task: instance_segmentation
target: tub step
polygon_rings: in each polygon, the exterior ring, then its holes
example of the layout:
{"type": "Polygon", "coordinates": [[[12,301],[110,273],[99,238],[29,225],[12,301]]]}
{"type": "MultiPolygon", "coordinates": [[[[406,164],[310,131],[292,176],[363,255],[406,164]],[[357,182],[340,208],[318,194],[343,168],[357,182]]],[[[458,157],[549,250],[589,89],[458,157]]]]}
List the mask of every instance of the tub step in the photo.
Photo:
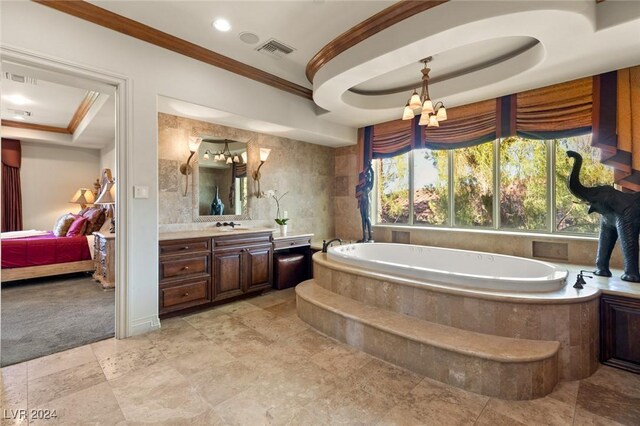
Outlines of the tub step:
{"type": "Polygon", "coordinates": [[[471,391],[504,399],[520,400],[538,398],[550,393],[558,382],[558,358],[559,342],[508,338],[478,333],[429,322],[367,305],[324,289],[312,279],[296,286],[298,316],[319,331],[380,358],[436,380],[471,391]]]}

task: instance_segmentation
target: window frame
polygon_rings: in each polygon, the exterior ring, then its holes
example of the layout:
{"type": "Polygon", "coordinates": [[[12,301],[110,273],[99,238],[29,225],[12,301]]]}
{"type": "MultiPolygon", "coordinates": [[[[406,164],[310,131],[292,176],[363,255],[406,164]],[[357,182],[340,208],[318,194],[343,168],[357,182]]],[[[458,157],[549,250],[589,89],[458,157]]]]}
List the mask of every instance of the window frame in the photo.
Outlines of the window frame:
{"type": "Polygon", "coordinates": [[[379,195],[377,191],[379,178],[378,173],[374,173],[374,191],[375,202],[371,203],[371,213],[374,220],[374,226],[399,228],[406,227],[420,229],[471,231],[488,232],[510,234],[523,234],[568,237],[580,237],[592,239],[597,237],[597,233],[565,232],[556,230],[556,175],[555,171],[556,165],[556,143],[555,139],[544,140],[546,155],[546,178],[547,186],[546,194],[547,214],[545,230],[502,228],[500,210],[500,145],[505,138],[498,138],[491,142],[486,142],[493,144],[493,201],[492,210],[494,223],[490,226],[464,226],[455,224],[455,173],[454,150],[447,150],[448,181],[447,185],[449,209],[446,222],[442,224],[415,223],[414,208],[415,185],[414,180],[414,150],[408,151],[409,197],[409,217],[407,223],[385,223],[379,221],[379,195]]]}

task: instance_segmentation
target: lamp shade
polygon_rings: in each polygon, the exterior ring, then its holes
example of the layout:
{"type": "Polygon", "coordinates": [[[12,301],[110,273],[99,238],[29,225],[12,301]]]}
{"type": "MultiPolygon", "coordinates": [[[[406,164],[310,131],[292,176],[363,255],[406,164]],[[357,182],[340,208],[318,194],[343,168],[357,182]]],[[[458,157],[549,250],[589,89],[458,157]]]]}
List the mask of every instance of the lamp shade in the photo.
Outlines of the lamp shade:
{"type": "Polygon", "coordinates": [[[408,104],[407,104],[404,109],[402,120],[410,120],[414,118],[414,113],[412,109],[410,108],[408,104]]]}
{"type": "Polygon", "coordinates": [[[439,124],[437,119],[435,115],[431,115],[429,118],[428,127],[439,127],[439,124]]]}
{"type": "Polygon", "coordinates": [[[419,96],[415,90],[410,99],[409,106],[412,110],[416,109],[421,107],[421,103],[422,104],[419,96]]]}
{"type": "Polygon", "coordinates": [[[422,126],[427,125],[429,122],[429,114],[425,113],[420,116],[419,125],[422,126]]]}
{"type": "Polygon", "coordinates": [[[423,105],[422,106],[422,114],[431,114],[435,112],[434,109],[432,101],[430,99],[426,99],[423,105]]]}
{"type": "Polygon", "coordinates": [[[444,106],[443,106],[439,108],[436,114],[436,117],[438,121],[443,121],[447,120],[447,114],[446,110],[444,106]]]}
{"type": "Polygon", "coordinates": [[[261,162],[265,162],[269,156],[271,149],[265,148],[260,148],[260,160],[261,162]]]}
{"type": "Polygon", "coordinates": [[[233,160],[232,157],[227,157],[226,162],[226,164],[232,164],[233,160]]]}
{"type": "Polygon", "coordinates": [[[242,161],[245,165],[247,162],[247,152],[245,151],[243,151],[241,155],[242,159],[242,161]]]}
{"type": "Polygon", "coordinates": [[[197,152],[200,145],[202,141],[202,138],[198,137],[189,137],[188,144],[188,145],[190,152],[197,152]]]}
{"type": "Polygon", "coordinates": [[[209,160],[210,156],[209,158],[209,153],[208,151],[204,153],[203,158],[205,160],[209,160]]]}
{"type": "Polygon", "coordinates": [[[105,185],[98,198],[95,202],[95,204],[115,204],[116,197],[115,196],[115,184],[112,182],[110,182],[105,185]]]}
{"type": "Polygon", "coordinates": [[[95,197],[92,191],[86,188],[80,188],[72,197],[69,202],[84,205],[93,204],[95,200],[95,197]]]}

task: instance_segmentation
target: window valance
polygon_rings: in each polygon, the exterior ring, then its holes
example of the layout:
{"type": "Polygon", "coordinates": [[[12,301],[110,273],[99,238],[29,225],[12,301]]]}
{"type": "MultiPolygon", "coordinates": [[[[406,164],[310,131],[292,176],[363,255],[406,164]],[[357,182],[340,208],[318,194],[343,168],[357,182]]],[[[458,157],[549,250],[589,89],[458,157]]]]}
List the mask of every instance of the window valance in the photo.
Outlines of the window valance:
{"type": "Polygon", "coordinates": [[[493,99],[447,109],[449,119],[436,128],[417,125],[420,115],[411,120],[397,120],[366,127],[359,133],[360,157],[359,167],[362,174],[372,159],[392,157],[418,148],[443,149],[452,149],[478,145],[501,137],[518,136],[541,140],[567,137],[593,132],[593,145],[601,148],[603,153],[602,162],[616,168],[616,182],[629,189],[640,190],[640,66],[584,78],[493,99]]]}

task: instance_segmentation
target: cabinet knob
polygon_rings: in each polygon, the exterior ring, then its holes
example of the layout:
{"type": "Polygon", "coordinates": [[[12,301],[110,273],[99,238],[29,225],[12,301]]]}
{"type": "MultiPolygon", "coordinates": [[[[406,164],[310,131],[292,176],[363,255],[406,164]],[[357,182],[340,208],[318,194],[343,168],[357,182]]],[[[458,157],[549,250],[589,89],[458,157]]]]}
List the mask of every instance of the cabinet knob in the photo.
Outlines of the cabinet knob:
{"type": "Polygon", "coordinates": [[[181,269],[185,270],[189,270],[189,266],[185,266],[181,269]]]}
{"type": "Polygon", "coordinates": [[[189,246],[185,246],[181,249],[186,250],[190,249],[189,248],[189,246]]]}
{"type": "Polygon", "coordinates": [[[189,296],[189,293],[187,292],[186,291],[183,295],[183,297],[185,297],[189,296]]]}
{"type": "Polygon", "coordinates": [[[295,245],[295,242],[291,242],[290,245],[293,245],[291,246],[295,245]]]}

